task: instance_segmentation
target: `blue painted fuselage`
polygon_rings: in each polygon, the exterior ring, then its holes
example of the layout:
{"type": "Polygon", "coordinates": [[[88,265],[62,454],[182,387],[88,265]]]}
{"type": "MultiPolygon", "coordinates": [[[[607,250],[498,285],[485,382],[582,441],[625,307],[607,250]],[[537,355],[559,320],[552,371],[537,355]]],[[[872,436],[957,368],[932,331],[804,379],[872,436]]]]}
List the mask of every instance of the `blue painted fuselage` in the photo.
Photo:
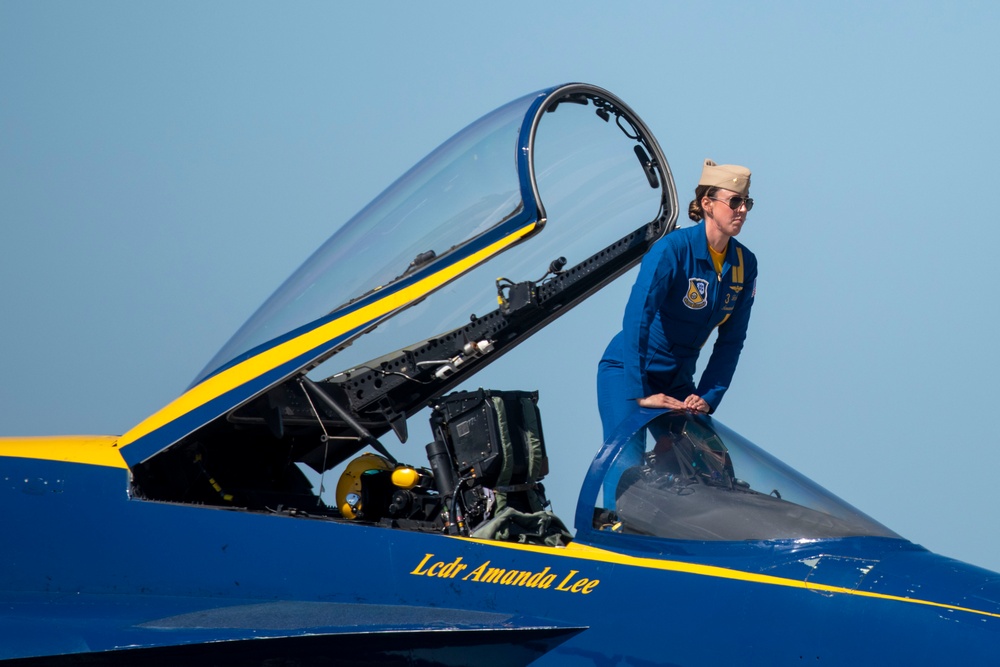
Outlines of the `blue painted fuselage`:
{"type": "Polygon", "coordinates": [[[904,540],[870,537],[795,542],[703,543],[615,535],[604,544],[540,547],[454,538],[338,521],[135,500],[128,496],[128,471],[101,466],[3,457],[3,535],[4,568],[0,574],[0,659],[62,653],[356,631],[403,631],[417,627],[468,629],[502,620],[514,626],[535,618],[556,627],[581,628],[536,664],[786,664],[809,660],[833,664],[987,664],[1000,640],[1000,576],[929,552],[904,540]]]}

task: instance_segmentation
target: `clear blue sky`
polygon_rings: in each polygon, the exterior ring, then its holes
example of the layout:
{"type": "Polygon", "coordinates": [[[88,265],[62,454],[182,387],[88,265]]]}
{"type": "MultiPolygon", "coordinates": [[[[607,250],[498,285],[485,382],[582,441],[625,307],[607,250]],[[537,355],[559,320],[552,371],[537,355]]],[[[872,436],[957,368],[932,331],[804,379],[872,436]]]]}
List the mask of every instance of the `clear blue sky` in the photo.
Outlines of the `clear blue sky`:
{"type": "MultiPolygon", "coordinates": [[[[994,250],[1000,233],[998,85],[1000,4],[984,2],[732,2],[277,3],[0,2],[0,431],[8,435],[123,432],[179,394],[242,322],[313,249],[410,166],[467,123],[515,97],[553,84],[585,80],[620,95],[651,127],[670,162],[685,204],[706,157],[751,167],[756,204],[740,239],[758,255],[761,276],[748,342],[732,388],[717,417],[897,532],[935,551],[1000,571],[996,478],[1000,470],[994,250]]],[[[532,378],[508,368],[487,379],[510,388],[540,388],[552,468],[549,485],[559,513],[571,519],[579,481],[599,443],[593,373],[602,348],[618,327],[630,277],[601,293],[594,310],[567,315],[566,328],[516,352],[526,366],[557,348],[571,355],[556,377],[532,378]]]]}

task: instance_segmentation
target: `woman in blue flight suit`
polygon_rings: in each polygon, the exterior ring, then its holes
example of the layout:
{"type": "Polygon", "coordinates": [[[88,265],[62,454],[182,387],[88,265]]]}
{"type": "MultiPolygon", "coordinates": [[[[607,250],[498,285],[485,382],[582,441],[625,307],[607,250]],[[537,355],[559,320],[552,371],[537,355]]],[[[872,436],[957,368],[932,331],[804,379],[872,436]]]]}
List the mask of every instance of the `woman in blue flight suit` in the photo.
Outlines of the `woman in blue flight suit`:
{"type": "MultiPolygon", "coordinates": [[[[655,244],[643,260],[625,310],[622,331],[613,338],[600,361],[598,372],[598,399],[605,441],[626,416],[640,407],[682,409],[710,413],[716,409],[729,386],[743,346],[756,289],[757,258],[733,237],[738,236],[754,201],[748,197],[751,171],[738,165],[718,165],[707,159],[688,214],[692,220],[705,223],[675,230],[655,244]],[[696,388],[694,378],[699,351],[717,326],[719,332],[708,364],[696,388]]],[[[620,471],[641,461],[644,444],[636,441],[622,456],[605,483],[605,499],[613,499],[620,471]]]]}

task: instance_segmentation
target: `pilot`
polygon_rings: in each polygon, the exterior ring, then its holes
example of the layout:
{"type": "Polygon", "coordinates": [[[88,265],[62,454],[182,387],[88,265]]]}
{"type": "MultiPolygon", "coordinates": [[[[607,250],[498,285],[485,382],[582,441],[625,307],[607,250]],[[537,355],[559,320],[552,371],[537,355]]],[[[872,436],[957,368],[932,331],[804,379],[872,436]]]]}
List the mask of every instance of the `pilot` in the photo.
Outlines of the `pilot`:
{"type": "MultiPolygon", "coordinates": [[[[754,202],[749,193],[751,171],[739,165],[719,165],[707,159],[687,215],[701,224],[675,230],[656,243],[644,258],[625,309],[622,331],[611,340],[600,362],[598,372],[598,399],[605,441],[622,420],[639,407],[675,409],[711,413],[717,408],[733,377],[745,339],[756,290],[757,264],[755,256],[736,239],[754,202]],[[719,332],[708,363],[696,387],[693,381],[699,352],[716,327],[719,332]]],[[[618,470],[639,463],[644,448],[638,441],[622,454],[618,470]]],[[[606,493],[614,490],[618,475],[611,474],[605,484],[606,493]]]]}

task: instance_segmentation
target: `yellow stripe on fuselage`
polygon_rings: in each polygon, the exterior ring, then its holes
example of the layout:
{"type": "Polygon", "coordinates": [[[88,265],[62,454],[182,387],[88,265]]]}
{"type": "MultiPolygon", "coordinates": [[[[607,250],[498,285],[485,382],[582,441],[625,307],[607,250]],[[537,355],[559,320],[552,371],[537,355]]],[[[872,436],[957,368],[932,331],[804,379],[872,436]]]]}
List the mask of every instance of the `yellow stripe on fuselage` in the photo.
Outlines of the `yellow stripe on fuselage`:
{"type": "Polygon", "coordinates": [[[468,270],[519,241],[536,229],[539,223],[533,222],[489,246],[407,287],[292,339],[258,354],[203,381],[142,422],[122,436],[119,446],[124,447],[226,393],[339,336],[363,326],[423,297],[468,270]]]}
{"type": "Polygon", "coordinates": [[[530,551],[551,556],[564,557],[617,564],[627,566],[668,571],[769,585],[797,588],[826,593],[834,593],[915,604],[991,617],[1000,619],[1000,614],[927,600],[857,590],[848,588],[735,570],[721,567],[652,558],[631,556],[573,542],[563,548],[558,548],[502,542],[470,538],[453,538],[471,541],[496,547],[530,551]]]}
{"type": "MultiPolygon", "coordinates": [[[[563,548],[519,544],[472,538],[454,538],[493,547],[526,551],[549,556],[610,563],[626,566],[675,572],[762,584],[849,595],[915,604],[997,618],[1000,614],[959,606],[919,599],[870,592],[713,566],[652,558],[631,556],[574,542],[563,548]]],[[[58,461],[124,469],[128,468],[120,453],[117,436],[48,436],[40,437],[0,438],[0,457],[10,457],[58,461]]]]}
{"type": "Polygon", "coordinates": [[[117,446],[118,436],[49,436],[44,437],[0,438],[0,456],[58,461],[127,469],[126,465],[117,446]]]}

